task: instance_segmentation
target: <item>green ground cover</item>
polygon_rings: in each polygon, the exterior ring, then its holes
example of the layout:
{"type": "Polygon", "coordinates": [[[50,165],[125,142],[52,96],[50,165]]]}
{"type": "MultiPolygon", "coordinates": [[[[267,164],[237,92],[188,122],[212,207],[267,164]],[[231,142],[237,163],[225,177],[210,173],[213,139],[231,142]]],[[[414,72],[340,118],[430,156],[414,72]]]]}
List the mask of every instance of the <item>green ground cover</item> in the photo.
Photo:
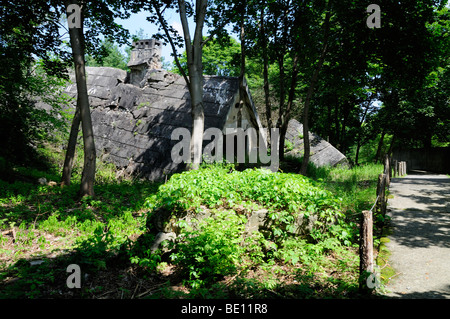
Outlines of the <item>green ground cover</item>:
{"type": "Polygon", "coordinates": [[[358,215],[364,209],[369,209],[374,202],[377,177],[383,166],[371,164],[351,169],[337,168],[310,168],[309,178],[285,171],[274,174],[257,168],[239,171],[228,165],[205,166],[198,170],[175,175],[164,184],[130,179],[116,180],[113,166],[99,162],[95,198],[77,198],[81,168],[80,154],[75,165],[72,185],[61,188],[57,183],[61,169],[62,153],[46,150],[45,155],[50,156],[52,165],[46,170],[10,166],[8,175],[16,177],[14,181],[0,180],[0,298],[278,298],[358,298],[358,215]],[[217,213],[194,229],[188,225],[180,225],[182,230],[176,241],[167,244],[167,249],[151,254],[149,250],[153,235],[148,232],[146,221],[154,211],[163,206],[174,213],[207,207],[217,213]],[[256,232],[244,238],[242,230],[246,220],[246,212],[262,207],[268,209],[275,223],[270,235],[256,232]],[[294,217],[297,212],[316,214],[319,218],[310,237],[293,237],[288,231],[294,217]],[[84,274],[81,289],[69,289],[66,284],[67,265],[77,263],[84,274]],[[49,181],[44,186],[34,181],[43,176],[49,181]]]}

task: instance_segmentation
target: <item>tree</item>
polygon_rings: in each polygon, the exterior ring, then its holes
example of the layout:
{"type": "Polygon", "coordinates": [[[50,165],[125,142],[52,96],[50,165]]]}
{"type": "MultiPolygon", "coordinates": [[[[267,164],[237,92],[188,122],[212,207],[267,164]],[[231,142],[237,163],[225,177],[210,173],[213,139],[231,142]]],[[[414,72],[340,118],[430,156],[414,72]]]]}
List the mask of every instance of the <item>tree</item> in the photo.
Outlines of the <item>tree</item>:
{"type": "Polygon", "coordinates": [[[86,59],[86,66],[95,66],[112,67],[124,70],[128,69],[127,65],[128,57],[121,52],[119,46],[115,43],[108,39],[104,39],[101,43],[100,50],[104,51],[101,57],[96,60],[92,55],[88,55],[86,59]]]}
{"type": "Polygon", "coordinates": [[[331,2],[332,17],[328,39],[328,49],[329,53],[322,67],[321,76],[323,80],[318,82],[315,97],[310,106],[310,114],[311,130],[325,138],[350,159],[350,151],[356,147],[355,162],[363,141],[371,137],[370,127],[366,123],[373,114],[374,110],[372,102],[378,98],[376,90],[374,86],[379,70],[372,59],[373,54],[372,43],[367,39],[374,32],[366,26],[366,4],[352,1],[341,1],[339,2],[331,2]]]}
{"type": "Polygon", "coordinates": [[[327,2],[323,27],[323,40],[321,52],[313,72],[309,85],[304,104],[303,113],[303,126],[304,148],[304,154],[301,168],[300,172],[302,175],[306,175],[309,161],[310,153],[309,128],[309,108],[314,91],[318,81],[320,71],[324,62],[327,53],[328,47],[328,40],[330,25],[330,19],[329,2],[327,2]]]}
{"type": "Polygon", "coordinates": [[[59,28],[57,12],[48,12],[42,8],[57,1],[27,1],[19,0],[14,2],[4,1],[0,9],[0,133],[0,155],[10,162],[18,164],[35,164],[36,158],[35,146],[51,137],[48,133],[56,128],[61,129],[60,124],[52,113],[35,107],[37,99],[45,100],[57,110],[62,98],[60,89],[64,81],[58,78],[67,78],[66,63],[68,56],[61,48],[62,40],[54,36],[54,32],[59,28]]]}
{"type": "Polygon", "coordinates": [[[134,3],[135,10],[141,10],[142,8],[151,14],[148,18],[149,21],[158,23],[164,34],[155,35],[165,40],[172,48],[174,60],[188,87],[191,99],[192,130],[190,146],[192,169],[197,169],[201,163],[204,125],[203,90],[203,72],[202,55],[205,42],[203,38],[203,30],[206,19],[208,0],[196,0],[194,8],[191,3],[183,0],[176,1],[153,1],[150,3],[138,1],[134,3]],[[175,29],[169,25],[164,16],[164,11],[175,8],[179,14],[183,32],[182,38],[175,29]],[[187,74],[184,70],[180,62],[177,48],[184,44],[186,52],[187,74]],[[191,36],[188,19],[194,17],[195,27],[192,38],[191,36]]]}
{"type": "Polygon", "coordinates": [[[114,18],[119,17],[126,17],[128,13],[121,13],[122,8],[120,2],[116,1],[99,1],[94,5],[84,1],[80,1],[66,0],[64,4],[68,16],[69,32],[77,86],[77,106],[71,129],[67,151],[63,169],[62,184],[69,184],[74,153],[80,122],[82,127],[84,151],[84,163],[79,195],[82,196],[95,196],[94,189],[96,162],[96,154],[92,123],[90,112],[88,92],[87,91],[85,65],[85,54],[92,54],[96,59],[102,51],[97,50],[100,41],[97,36],[101,32],[106,36],[111,38],[115,35],[119,42],[125,42],[128,36],[128,32],[114,22],[114,18]],[[102,27],[94,29],[91,28],[89,34],[89,41],[86,41],[84,31],[85,24],[98,26],[99,22],[102,27]]]}
{"type": "MultiPolygon", "coordinates": [[[[204,44],[202,53],[203,61],[203,74],[206,75],[229,76],[239,76],[240,70],[237,61],[241,51],[240,46],[236,39],[230,37],[224,42],[216,38],[213,38],[204,44]]],[[[186,74],[188,72],[187,67],[187,62],[186,51],[183,51],[182,55],[179,59],[180,64],[186,74]]],[[[173,63],[172,72],[182,75],[174,61],[173,63]]],[[[205,36],[204,41],[207,39],[205,36]]]]}
{"type": "Polygon", "coordinates": [[[404,146],[407,141],[412,145],[419,145],[421,139],[431,140],[437,122],[444,123],[433,116],[435,108],[431,107],[428,87],[440,83],[428,80],[439,73],[437,61],[448,61],[443,52],[436,47],[449,47],[445,43],[445,28],[442,20],[436,25],[438,5],[431,1],[412,2],[405,5],[388,1],[379,3],[382,10],[382,21],[380,29],[370,29],[365,25],[367,16],[364,16],[366,4],[358,2],[345,1],[332,2],[332,21],[329,39],[329,54],[322,68],[323,80],[318,83],[315,99],[311,105],[311,129],[326,138],[342,152],[350,156],[350,151],[354,151],[356,164],[359,160],[359,149],[366,147],[373,147],[372,157],[383,158],[383,154],[401,141],[404,146]],[[378,140],[372,146],[371,139],[378,140]],[[428,98],[422,99],[426,94],[428,98]]]}
{"type": "Polygon", "coordinates": [[[77,111],[81,120],[84,146],[84,164],[81,182],[80,195],[83,196],[94,196],[94,188],[96,161],[96,154],[93,131],[92,122],[90,114],[89,100],[86,81],[85,58],[83,24],[83,4],[81,4],[77,1],[66,1],[65,2],[67,12],[71,12],[69,6],[73,4],[81,8],[79,19],[80,19],[80,27],[71,27],[69,24],[69,32],[73,58],[75,69],[75,73],[77,88],[77,111]]]}
{"type": "Polygon", "coordinates": [[[261,56],[263,67],[264,90],[266,110],[269,126],[272,122],[272,108],[270,96],[269,67],[271,63],[276,62],[278,69],[278,79],[276,87],[279,102],[277,126],[280,130],[279,153],[280,160],[284,159],[284,145],[288,124],[300,96],[304,93],[303,106],[304,143],[305,149],[301,173],[306,174],[306,169],[309,159],[309,108],[318,79],[319,73],[323,64],[328,47],[329,20],[331,15],[328,6],[328,1],[305,2],[286,0],[284,1],[265,1],[259,2],[259,10],[255,11],[258,17],[254,19],[259,21],[259,30],[254,32],[256,41],[253,52],[261,56]],[[304,88],[299,91],[299,84],[304,88]]]}

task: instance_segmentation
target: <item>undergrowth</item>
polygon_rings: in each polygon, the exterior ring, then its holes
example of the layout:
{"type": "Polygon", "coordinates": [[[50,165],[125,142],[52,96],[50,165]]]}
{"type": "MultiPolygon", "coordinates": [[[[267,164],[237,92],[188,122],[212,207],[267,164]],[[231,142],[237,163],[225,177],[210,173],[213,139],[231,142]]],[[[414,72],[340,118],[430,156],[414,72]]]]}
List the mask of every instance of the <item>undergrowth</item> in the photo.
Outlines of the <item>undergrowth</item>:
{"type": "MultiPolygon", "coordinates": [[[[346,202],[340,195],[354,197],[357,188],[349,187],[350,183],[367,182],[374,178],[375,169],[359,170],[354,175],[343,169],[331,169],[323,170],[320,177],[315,180],[294,173],[275,173],[262,169],[250,169],[243,171],[235,171],[231,165],[215,165],[175,175],[165,184],[161,186],[156,194],[146,200],[151,213],[163,208],[175,215],[188,211],[200,212],[206,208],[215,212],[214,216],[202,221],[199,227],[192,229],[191,225],[182,224],[180,234],[176,240],[166,243],[169,247],[149,256],[149,247],[145,246],[133,252],[134,262],[144,264],[153,270],[163,263],[173,263],[179,267],[186,286],[192,288],[191,297],[199,289],[213,288],[217,282],[231,276],[237,280],[245,278],[257,268],[262,269],[272,266],[285,265],[302,268],[302,277],[306,274],[311,277],[320,272],[327,273],[323,285],[327,286],[333,280],[329,273],[335,274],[337,269],[352,282],[357,275],[357,261],[356,250],[358,237],[357,218],[353,213],[364,203],[373,200],[365,197],[351,206],[350,201],[346,202]],[[270,234],[255,232],[250,237],[244,233],[244,226],[247,221],[248,213],[262,208],[267,209],[273,222],[270,234]],[[290,228],[299,214],[316,217],[314,226],[309,235],[303,237],[293,236],[290,228]],[[325,187],[332,180],[334,187],[325,187]]],[[[345,291],[355,293],[356,286],[347,283],[345,291]]],[[[237,294],[234,290],[229,294],[237,294]]]]}
{"type": "Polygon", "coordinates": [[[212,298],[350,298],[356,295],[358,270],[357,243],[358,239],[357,220],[359,212],[370,207],[375,195],[376,177],[382,169],[378,164],[350,169],[338,168],[313,168],[306,177],[293,173],[274,173],[261,169],[235,170],[230,165],[214,165],[172,176],[165,184],[153,183],[132,179],[117,180],[115,166],[98,161],[98,167],[95,198],[77,198],[81,173],[82,151],[78,150],[73,172],[72,185],[62,188],[51,181],[59,181],[62,161],[61,150],[50,148],[43,151],[50,160],[50,169],[8,167],[14,180],[0,180],[0,298],[42,298],[68,296],[86,298],[100,296],[145,296],[153,298],[181,298],[189,297],[212,298]],[[198,228],[180,221],[180,234],[174,241],[167,241],[154,254],[150,250],[155,235],[147,232],[146,223],[150,215],[161,206],[177,215],[186,211],[200,211],[206,207],[214,213],[211,217],[198,223],[198,228]],[[270,233],[255,232],[243,235],[249,212],[266,208],[274,224],[270,233]],[[83,278],[83,290],[69,291],[65,284],[67,264],[77,263],[90,277],[83,278]],[[290,227],[299,214],[306,216],[317,216],[317,220],[310,234],[301,238],[293,236],[290,227]],[[113,276],[105,274],[117,270],[123,278],[134,278],[130,273],[141,272],[139,285],[132,287],[130,281],[113,284],[113,276]],[[160,288],[139,293],[145,286],[143,279],[149,285],[155,284],[160,288]],[[35,181],[44,176],[49,183],[41,185],[35,181]],[[106,287],[115,292],[109,295],[106,287]]]}

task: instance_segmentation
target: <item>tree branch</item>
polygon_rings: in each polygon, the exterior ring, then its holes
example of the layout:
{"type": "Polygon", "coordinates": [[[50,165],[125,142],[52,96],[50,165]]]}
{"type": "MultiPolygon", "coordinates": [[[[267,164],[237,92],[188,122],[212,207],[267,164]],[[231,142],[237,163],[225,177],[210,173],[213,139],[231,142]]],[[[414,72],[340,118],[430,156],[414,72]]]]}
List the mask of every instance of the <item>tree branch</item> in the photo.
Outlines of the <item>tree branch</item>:
{"type": "MultiPolygon", "coordinates": [[[[202,33],[206,16],[207,0],[197,0],[196,3],[196,26],[194,34],[194,48],[200,48],[201,52],[203,38],[202,33]]],[[[201,58],[202,60],[202,55],[197,52],[193,57],[196,61],[194,62],[198,65],[202,63],[201,58]]]]}
{"type": "MultiPolygon", "coordinates": [[[[188,52],[192,52],[192,44],[190,34],[188,21],[187,20],[186,5],[184,0],[180,0],[178,1],[180,16],[180,18],[183,30],[184,37],[185,41],[186,51],[188,52]]],[[[187,56],[188,64],[193,62],[188,60],[190,60],[190,54],[187,54],[187,56]]]]}
{"type": "Polygon", "coordinates": [[[177,50],[169,31],[167,27],[167,22],[165,21],[159,8],[153,1],[152,5],[158,17],[158,19],[160,23],[163,28],[167,38],[171,46],[173,52],[174,58],[174,60],[180,72],[185,80],[188,87],[190,86],[190,82],[189,79],[184,71],[178,58],[178,55],[177,50]]]}
{"type": "Polygon", "coordinates": [[[222,23],[211,32],[205,40],[203,40],[201,45],[202,47],[208,42],[221,30],[231,21],[231,18],[229,18],[227,19],[222,21],[222,23]]]}

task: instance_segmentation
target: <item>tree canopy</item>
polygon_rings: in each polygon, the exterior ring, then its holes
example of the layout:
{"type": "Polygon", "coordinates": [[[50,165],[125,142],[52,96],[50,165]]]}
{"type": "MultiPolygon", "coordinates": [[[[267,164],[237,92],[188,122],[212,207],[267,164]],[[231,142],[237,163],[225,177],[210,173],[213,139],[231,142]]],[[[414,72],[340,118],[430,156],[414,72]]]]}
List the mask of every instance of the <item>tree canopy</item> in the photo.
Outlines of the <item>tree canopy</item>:
{"type": "MultiPolygon", "coordinates": [[[[236,2],[225,0],[207,1],[204,12],[195,11],[198,3],[187,1],[167,1],[153,2],[132,1],[122,4],[117,1],[101,1],[94,5],[83,2],[86,62],[88,66],[110,66],[126,70],[131,40],[144,36],[144,31],[131,37],[128,31],[115,22],[117,18],[128,18],[132,12],[144,11],[148,13],[148,22],[159,25],[160,33],[150,36],[159,38],[175,48],[173,65],[167,66],[172,72],[188,74],[188,54],[179,51],[189,33],[179,34],[165,18],[166,11],[181,8],[185,9],[186,18],[196,22],[199,14],[204,14],[204,25],[208,27],[208,33],[197,39],[201,54],[202,74],[228,76],[245,76],[265,125],[284,129],[290,118],[295,118],[326,139],[357,163],[361,161],[374,160],[397,145],[417,147],[448,146],[450,142],[449,105],[449,11],[445,1],[424,0],[405,3],[386,0],[378,2],[381,12],[379,28],[369,28],[367,4],[348,0],[341,1],[251,0],[236,2]],[[129,45],[123,53],[119,47],[125,44],[129,45]]],[[[43,134],[38,123],[57,123],[47,117],[37,115],[30,96],[59,96],[47,92],[56,85],[44,84],[67,78],[67,68],[71,62],[66,39],[59,34],[64,25],[64,8],[59,1],[27,1],[5,2],[1,9],[1,82],[0,87],[2,132],[16,132],[7,139],[2,140],[2,156],[24,157],[26,146],[19,152],[19,145],[30,145],[43,134]]]]}

